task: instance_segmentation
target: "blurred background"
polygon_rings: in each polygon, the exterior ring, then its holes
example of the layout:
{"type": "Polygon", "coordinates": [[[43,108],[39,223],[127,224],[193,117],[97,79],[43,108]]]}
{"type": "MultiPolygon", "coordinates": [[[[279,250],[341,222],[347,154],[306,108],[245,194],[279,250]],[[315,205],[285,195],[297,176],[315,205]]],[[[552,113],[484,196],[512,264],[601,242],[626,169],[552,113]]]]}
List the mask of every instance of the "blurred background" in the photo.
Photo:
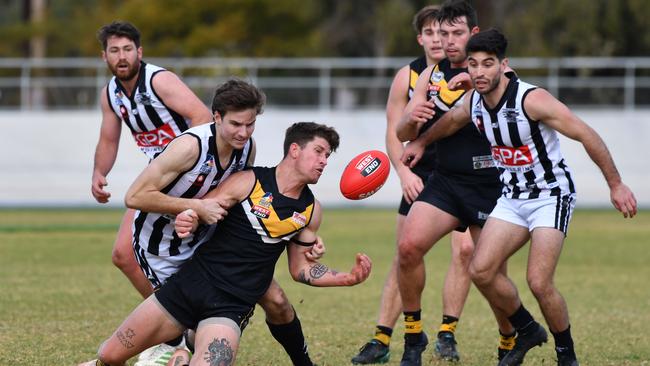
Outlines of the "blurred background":
{"type": "MultiPolygon", "coordinates": [[[[101,118],[98,93],[110,78],[95,33],[103,25],[117,19],[133,22],[141,31],[144,60],[175,71],[209,106],[215,86],[232,75],[248,79],[264,90],[269,98],[265,113],[259,118],[255,135],[259,145],[258,164],[271,165],[279,162],[284,128],[300,119],[334,125],[342,136],[342,145],[315,190],[325,205],[351,205],[338,192],[338,178],[348,160],[365,149],[384,149],[385,116],[384,107],[392,77],[399,68],[422,54],[411,25],[412,16],[423,6],[438,2],[413,0],[215,0],[152,1],[66,0],[0,0],[0,202],[0,206],[96,206],[90,192],[92,161],[101,118]]],[[[645,146],[650,138],[650,16],[648,0],[527,0],[477,1],[470,1],[478,11],[480,28],[499,27],[508,36],[510,63],[524,80],[548,89],[600,133],[608,145],[626,182],[633,188],[642,206],[650,208],[650,164],[645,146]]],[[[609,207],[609,195],[604,179],[579,144],[563,139],[563,151],[577,179],[580,207],[609,207]]],[[[108,178],[113,197],[110,205],[121,206],[124,191],[147,162],[125,131],[118,159],[108,178]]],[[[371,198],[354,204],[373,206],[395,206],[401,196],[398,177],[392,174],[385,188],[371,198]]]]}

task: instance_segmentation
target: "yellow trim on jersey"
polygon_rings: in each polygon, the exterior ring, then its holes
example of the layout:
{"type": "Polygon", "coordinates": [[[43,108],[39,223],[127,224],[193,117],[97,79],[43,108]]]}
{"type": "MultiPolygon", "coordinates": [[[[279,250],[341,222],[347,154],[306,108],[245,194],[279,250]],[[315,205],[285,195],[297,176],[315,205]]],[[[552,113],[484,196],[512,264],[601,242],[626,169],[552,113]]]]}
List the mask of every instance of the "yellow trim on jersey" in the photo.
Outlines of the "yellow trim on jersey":
{"type": "Polygon", "coordinates": [[[438,65],[436,65],[431,75],[430,80],[430,85],[436,85],[440,87],[440,89],[436,98],[437,98],[446,105],[451,108],[453,106],[461,99],[466,92],[465,90],[459,90],[453,91],[449,90],[447,82],[443,76],[440,81],[433,81],[433,74],[441,72],[438,65]]]}
{"type": "Polygon", "coordinates": [[[268,211],[268,216],[265,218],[258,216],[264,228],[271,238],[279,238],[295,232],[305,227],[310,221],[313,210],[313,203],[306,207],[304,211],[297,213],[294,212],[294,216],[281,220],[273,208],[272,201],[263,198],[266,193],[262,187],[258,179],[253,190],[249,197],[252,207],[258,206],[262,206],[268,211]],[[296,213],[302,217],[295,217],[296,213]]]}
{"type": "Polygon", "coordinates": [[[410,69],[409,82],[409,87],[411,90],[415,90],[416,84],[419,77],[419,74],[414,70],[410,69]]]}

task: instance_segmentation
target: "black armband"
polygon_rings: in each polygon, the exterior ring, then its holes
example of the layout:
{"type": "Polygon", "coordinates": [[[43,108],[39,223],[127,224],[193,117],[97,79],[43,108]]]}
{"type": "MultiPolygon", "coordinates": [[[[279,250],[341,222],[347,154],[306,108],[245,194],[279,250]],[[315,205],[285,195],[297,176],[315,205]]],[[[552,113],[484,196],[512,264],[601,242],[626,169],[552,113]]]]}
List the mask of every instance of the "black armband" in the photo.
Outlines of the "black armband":
{"type": "Polygon", "coordinates": [[[308,242],[304,242],[299,240],[294,237],[293,237],[289,240],[292,242],[298,245],[306,247],[312,246],[317,243],[317,239],[312,240],[314,241],[308,242]]]}

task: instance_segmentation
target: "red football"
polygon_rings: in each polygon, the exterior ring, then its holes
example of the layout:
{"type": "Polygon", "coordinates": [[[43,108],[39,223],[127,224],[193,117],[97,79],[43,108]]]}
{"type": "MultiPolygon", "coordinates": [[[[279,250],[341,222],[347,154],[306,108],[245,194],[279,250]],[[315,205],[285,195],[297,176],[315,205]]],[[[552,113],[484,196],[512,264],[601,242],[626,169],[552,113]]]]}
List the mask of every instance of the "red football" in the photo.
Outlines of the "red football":
{"type": "Polygon", "coordinates": [[[340,192],[347,198],[353,200],[358,200],[366,198],[378,191],[386,181],[390,171],[390,162],[388,156],[383,152],[376,150],[369,150],[358,155],[350,161],[344,170],[340,182],[340,192]]]}

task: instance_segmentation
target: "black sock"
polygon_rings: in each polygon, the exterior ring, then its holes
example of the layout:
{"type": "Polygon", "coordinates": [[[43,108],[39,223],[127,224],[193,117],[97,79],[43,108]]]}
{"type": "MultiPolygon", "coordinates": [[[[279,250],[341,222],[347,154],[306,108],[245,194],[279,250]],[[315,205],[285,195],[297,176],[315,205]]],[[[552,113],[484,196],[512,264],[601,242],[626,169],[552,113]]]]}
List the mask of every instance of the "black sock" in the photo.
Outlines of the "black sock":
{"type": "Polygon", "coordinates": [[[536,323],[534,319],[530,313],[526,310],[523,304],[515,311],[516,312],[507,318],[517,331],[518,333],[525,334],[533,328],[536,323]]]}
{"type": "Polygon", "coordinates": [[[574,345],[570,330],[570,325],[566,330],[556,333],[551,332],[554,338],[556,347],[556,353],[561,354],[571,355],[575,357],[574,345]]]}
{"type": "Polygon", "coordinates": [[[305,341],[300,322],[296,312],[294,310],[294,319],[290,322],[286,324],[282,324],[278,325],[267,322],[267,325],[272,335],[283,347],[291,359],[294,366],[313,366],[308,353],[307,345],[305,341]]]}
{"type": "Polygon", "coordinates": [[[164,343],[170,346],[175,347],[179,346],[183,339],[183,334],[182,334],[179,336],[178,337],[164,343]]]}

